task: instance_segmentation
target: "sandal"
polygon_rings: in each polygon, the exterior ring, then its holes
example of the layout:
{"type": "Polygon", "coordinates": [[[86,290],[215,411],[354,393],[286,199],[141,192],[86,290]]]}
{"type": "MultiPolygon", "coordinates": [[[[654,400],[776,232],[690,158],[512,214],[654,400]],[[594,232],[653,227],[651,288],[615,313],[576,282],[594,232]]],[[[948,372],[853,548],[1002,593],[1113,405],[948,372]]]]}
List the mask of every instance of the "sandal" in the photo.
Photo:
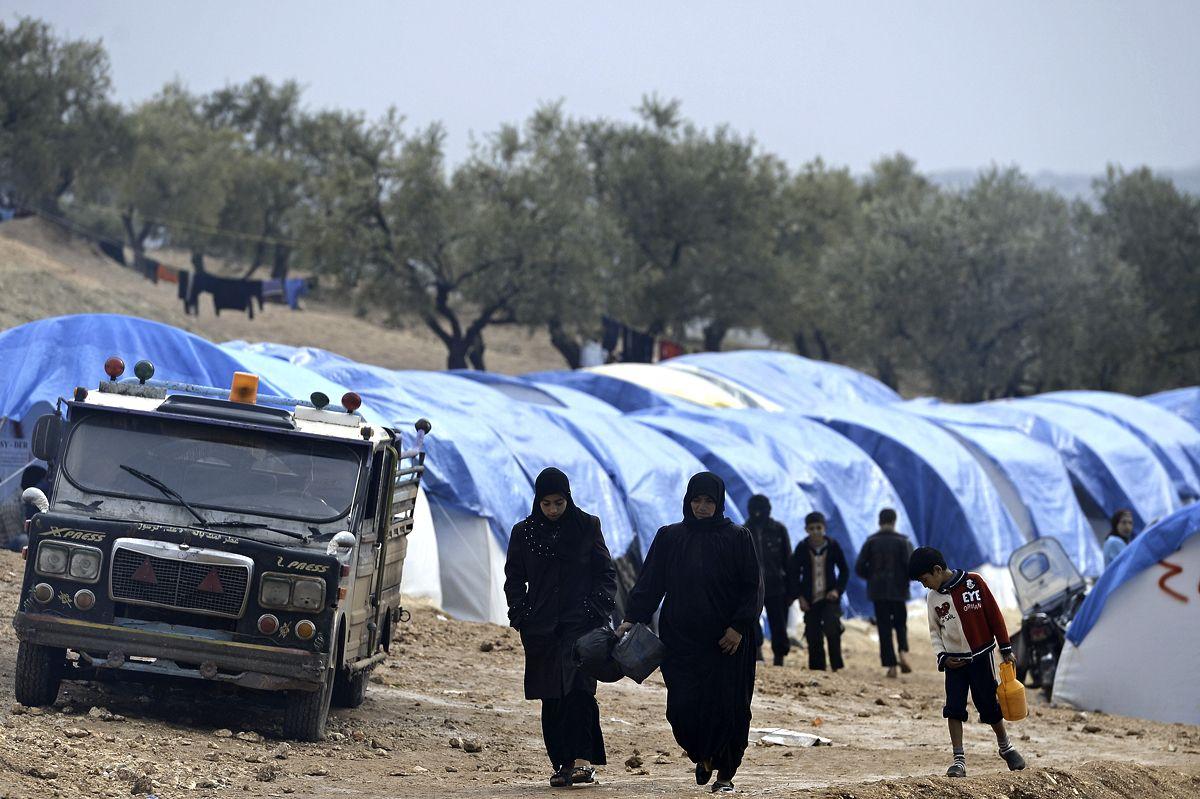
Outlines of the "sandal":
{"type": "Polygon", "coordinates": [[[587,784],[591,784],[595,782],[595,768],[590,765],[585,767],[576,767],[570,771],[570,781],[572,785],[587,784]]]}
{"type": "Polygon", "coordinates": [[[555,772],[549,779],[549,786],[556,788],[570,787],[571,782],[570,769],[564,767],[555,772]]]}

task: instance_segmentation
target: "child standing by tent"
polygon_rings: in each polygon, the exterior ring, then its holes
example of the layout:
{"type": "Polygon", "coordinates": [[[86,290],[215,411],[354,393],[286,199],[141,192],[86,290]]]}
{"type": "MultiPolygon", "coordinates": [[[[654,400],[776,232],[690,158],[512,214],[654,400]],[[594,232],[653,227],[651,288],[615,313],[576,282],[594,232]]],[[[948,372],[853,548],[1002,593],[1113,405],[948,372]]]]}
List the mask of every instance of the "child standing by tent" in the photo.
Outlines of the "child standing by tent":
{"type": "Polygon", "coordinates": [[[949,570],[941,552],[931,547],[920,547],[914,551],[909,561],[909,576],[928,588],[927,605],[931,638],[939,670],[946,673],[946,702],[942,714],[947,720],[955,759],[947,772],[947,777],[966,777],[963,724],[968,718],[966,704],[969,692],[981,722],[991,725],[997,739],[1000,755],[1013,771],[1025,768],[1025,760],[1009,741],[996,695],[997,682],[995,677],[992,653],[998,643],[1004,661],[1015,661],[1006,627],[998,606],[986,583],[980,575],[958,569],[949,570]]]}

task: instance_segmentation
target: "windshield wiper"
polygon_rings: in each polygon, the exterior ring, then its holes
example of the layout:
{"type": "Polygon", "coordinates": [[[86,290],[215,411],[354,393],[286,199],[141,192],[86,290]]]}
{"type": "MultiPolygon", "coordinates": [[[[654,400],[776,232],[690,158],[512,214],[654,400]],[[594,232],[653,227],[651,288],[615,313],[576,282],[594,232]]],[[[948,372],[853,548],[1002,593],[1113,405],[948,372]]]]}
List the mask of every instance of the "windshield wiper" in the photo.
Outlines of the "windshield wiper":
{"type": "Polygon", "coordinates": [[[263,529],[300,540],[308,541],[310,537],[305,534],[274,527],[263,523],[240,520],[227,520],[210,522],[206,525],[213,528],[225,527],[263,529]]]}
{"type": "Polygon", "coordinates": [[[120,464],[119,468],[157,489],[166,496],[173,499],[184,508],[203,526],[209,526],[209,522],[192,507],[181,494],[157,478],[125,464],[120,464]]]}

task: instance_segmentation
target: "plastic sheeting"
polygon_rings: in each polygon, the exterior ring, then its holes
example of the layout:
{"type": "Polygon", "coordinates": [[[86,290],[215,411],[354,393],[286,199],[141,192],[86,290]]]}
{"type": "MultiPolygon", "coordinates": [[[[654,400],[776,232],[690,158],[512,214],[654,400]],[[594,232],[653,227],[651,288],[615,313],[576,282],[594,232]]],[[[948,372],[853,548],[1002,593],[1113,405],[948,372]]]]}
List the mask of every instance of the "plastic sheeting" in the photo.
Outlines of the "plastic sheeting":
{"type": "Polygon", "coordinates": [[[902,499],[914,529],[914,539],[921,545],[939,548],[952,566],[972,569],[984,564],[1005,565],[1010,552],[1025,542],[989,478],[975,459],[948,432],[917,416],[897,409],[859,403],[808,411],[804,414],[825,423],[861,447],[883,470],[902,499]]]}
{"type": "Polygon", "coordinates": [[[1031,398],[987,403],[991,407],[1016,409],[1028,415],[1018,428],[1057,449],[1075,476],[1089,491],[1106,515],[1111,516],[1118,508],[1127,507],[1133,509],[1136,531],[1144,528],[1147,524],[1172,512],[1178,504],[1169,476],[1150,450],[1122,426],[1086,409],[1064,403],[1031,398]]]}
{"type": "Polygon", "coordinates": [[[1200,432],[1171,412],[1151,403],[1129,396],[1110,392],[1094,391],[1062,391],[1038,395],[1039,399],[1064,402],[1088,408],[1119,424],[1133,434],[1154,453],[1169,475],[1182,505],[1200,499],[1200,432]]]}
{"type": "MultiPolygon", "coordinates": [[[[732,433],[752,447],[758,458],[779,466],[807,499],[812,508],[826,514],[829,533],[842,545],[851,567],[864,540],[877,530],[878,511],[886,506],[896,509],[898,516],[897,529],[906,533],[912,529],[900,497],[882,471],[863,450],[846,438],[822,424],[798,415],[746,410],[738,411],[674,412],[670,418],[682,417],[732,433]]],[[[867,596],[865,583],[853,575],[848,588],[849,608],[856,615],[870,615],[873,609],[867,596]]],[[[805,537],[802,516],[799,525],[787,524],[793,545],[805,537]]]]}
{"type": "Polygon", "coordinates": [[[538,383],[527,379],[494,373],[468,370],[453,370],[450,374],[481,383],[510,397],[521,401],[558,408],[569,408],[610,415],[621,414],[613,406],[582,391],[558,385],[538,383]]]}
{"type": "Polygon", "coordinates": [[[584,369],[586,370],[537,372],[524,375],[525,379],[540,384],[562,386],[586,393],[603,401],[622,412],[628,413],[657,408],[694,407],[693,403],[663,394],[629,381],[584,369]]]}
{"type": "MultiPolygon", "coordinates": [[[[218,346],[185,331],[155,322],[119,315],[95,314],[58,317],[25,324],[0,333],[0,417],[20,420],[36,403],[43,402],[53,406],[59,397],[69,397],[76,386],[93,388],[107,378],[102,366],[109,356],[118,355],[126,362],[126,377],[132,377],[133,366],[138,360],[147,359],[156,366],[155,379],[221,387],[229,385],[234,372],[243,368],[236,359],[218,346]]],[[[268,384],[259,388],[264,393],[283,394],[268,384]]]]}
{"type": "MultiPolygon", "coordinates": [[[[606,541],[614,557],[623,556],[634,539],[633,528],[621,496],[608,473],[588,450],[547,416],[555,411],[544,407],[516,401],[479,383],[449,374],[418,371],[395,372],[407,392],[427,407],[449,407],[456,408],[492,430],[519,464],[531,486],[541,469],[553,466],[562,469],[571,480],[573,499],[579,507],[601,519],[606,541]]],[[[529,514],[533,496],[532,488],[523,495],[524,509],[509,520],[509,527],[529,514]]],[[[507,531],[502,540],[507,541],[507,531]]]]}
{"type": "Polygon", "coordinates": [[[881,382],[863,373],[842,365],[810,359],[784,352],[765,350],[740,350],[723,353],[699,353],[679,357],[663,363],[691,365],[731,380],[762,395],[783,407],[800,411],[829,402],[885,404],[900,401],[900,396],[881,382]]]}
{"type": "Polygon", "coordinates": [[[582,412],[571,409],[564,409],[548,415],[553,421],[567,431],[605,467],[622,495],[643,557],[648,550],[658,529],[681,519],[682,499],[687,482],[693,474],[706,470],[704,464],[690,452],[671,439],[625,416],[582,412]]]}
{"type": "Polygon", "coordinates": [[[757,406],[750,392],[724,386],[721,382],[707,379],[704,375],[681,369],[668,370],[656,365],[636,363],[616,363],[589,368],[584,371],[620,379],[659,393],[699,406],[717,408],[745,408],[757,406]]]}
{"type": "Polygon", "coordinates": [[[1200,599],[1197,579],[1200,569],[1200,505],[1193,504],[1162,520],[1133,541],[1111,565],[1088,595],[1069,629],[1055,679],[1054,700],[1085,709],[1171,722],[1200,724],[1200,682],[1195,677],[1195,655],[1200,637],[1195,608],[1200,599]]]}
{"type": "Polygon", "coordinates": [[[1200,387],[1194,386],[1165,391],[1144,397],[1142,398],[1147,401],[1166,409],[1179,416],[1200,431],[1200,387]]]}
{"type": "MultiPolygon", "coordinates": [[[[1016,492],[1015,502],[1005,498],[1005,503],[1020,528],[1026,519],[1029,525],[1027,535],[1057,538],[1079,570],[1086,575],[1095,576],[1103,569],[1103,560],[1098,541],[1076,499],[1070,475],[1062,459],[1054,449],[1017,430],[997,422],[994,412],[973,406],[918,402],[905,403],[905,410],[925,416],[964,440],[999,470],[1005,483],[1016,492]]],[[[1005,489],[998,485],[1003,499],[1005,489]]]]}
{"type": "MultiPolygon", "coordinates": [[[[512,523],[528,514],[533,484],[500,437],[473,414],[442,402],[430,403],[410,393],[401,374],[383,368],[360,364],[319,349],[255,344],[250,349],[299,365],[359,394],[380,413],[407,430],[417,418],[428,417],[433,425],[433,431],[425,440],[427,455],[423,485],[432,503],[485,519],[502,546],[506,546],[512,523]]],[[[443,555],[443,572],[447,566],[443,555]]]]}

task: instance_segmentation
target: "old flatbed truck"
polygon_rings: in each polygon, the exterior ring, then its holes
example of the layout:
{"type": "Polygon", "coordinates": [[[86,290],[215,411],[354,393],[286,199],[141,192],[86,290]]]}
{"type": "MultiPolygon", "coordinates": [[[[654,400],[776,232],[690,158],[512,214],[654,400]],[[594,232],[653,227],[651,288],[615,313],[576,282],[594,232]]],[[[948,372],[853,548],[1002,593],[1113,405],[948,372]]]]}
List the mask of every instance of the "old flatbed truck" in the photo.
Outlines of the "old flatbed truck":
{"type": "Polygon", "coordinates": [[[19,640],[14,692],[19,703],[33,706],[53,703],[63,679],[81,679],[110,670],[186,677],[287,694],[282,724],[285,736],[309,741],[322,739],[330,705],[353,707],[362,703],[369,672],[385,658],[402,615],[400,584],[424,457],[422,445],[430,424],[421,419],[406,451],[398,431],[369,424],[356,412],[362,401],[349,391],[338,408],[319,392],[306,401],[257,396],[258,378],[235,372],[230,390],[152,381],[154,366],[145,360],[135,365],[136,380],[120,380],[125,364],[115,356],[104,363],[107,377],[95,391],[80,387],[34,427],[33,454],[51,464],[51,495],[29,488],[24,497],[40,510],[31,518],[22,593],[14,624],[19,640]]]}

